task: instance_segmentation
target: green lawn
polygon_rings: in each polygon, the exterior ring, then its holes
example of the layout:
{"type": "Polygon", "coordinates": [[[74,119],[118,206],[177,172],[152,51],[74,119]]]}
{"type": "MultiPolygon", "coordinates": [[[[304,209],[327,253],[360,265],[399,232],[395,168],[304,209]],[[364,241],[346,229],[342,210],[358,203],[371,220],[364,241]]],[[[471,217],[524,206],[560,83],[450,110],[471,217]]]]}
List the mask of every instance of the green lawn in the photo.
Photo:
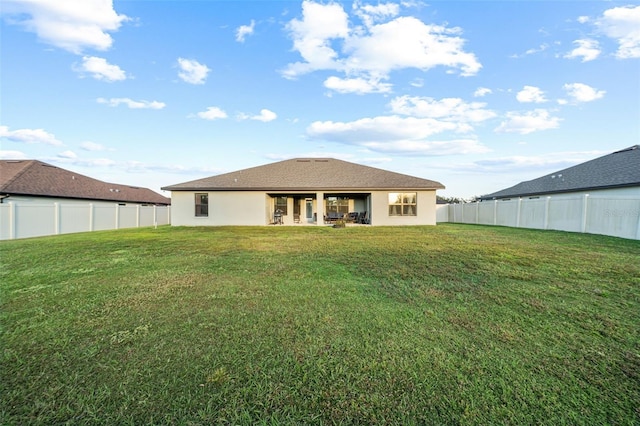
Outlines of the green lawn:
{"type": "Polygon", "coordinates": [[[291,227],[151,228],[100,232],[1,242],[0,329],[0,424],[208,425],[217,424],[600,424],[638,425],[640,421],[640,242],[592,235],[465,225],[445,224],[434,227],[291,227]]]}

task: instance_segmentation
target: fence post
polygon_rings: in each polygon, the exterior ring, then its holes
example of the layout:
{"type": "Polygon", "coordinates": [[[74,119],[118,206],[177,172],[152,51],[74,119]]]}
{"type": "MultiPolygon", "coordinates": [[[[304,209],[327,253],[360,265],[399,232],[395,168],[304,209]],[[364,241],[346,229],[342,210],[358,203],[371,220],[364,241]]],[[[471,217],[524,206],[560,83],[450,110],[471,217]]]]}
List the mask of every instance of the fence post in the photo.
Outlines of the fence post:
{"type": "Polygon", "coordinates": [[[589,194],[585,194],[583,198],[583,206],[582,219],[581,232],[585,234],[587,227],[587,220],[588,200],[589,194]]]}
{"type": "Polygon", "coordinates": [[[544,225],[544,229],[547,230],[548,228],[549,219],[550,201],[551,197],[549,196],[547,196],[545,200],[545,206],[544,225]]]}
{"type": "Polygon", "coordinates": [[[54,202],[54,232],[55,236],[60,234],[60,205],[58,202],[54,202]]]}
{"type": "Polygon", "coordinates": [[[476,219],[475,223],[478,224],[479,222],[479,206],[480,204],[477,200],[476,202],[476,219]]]}
{"type": "MultiPolygon", "coordinates": [[[[636,240],[640,240],[640,213],[638,216],[638,221],[636,231],[636,240]]],[[[639,207],[640,209],[640,205],[639,203],[639,207]]]]}
{"type": "Polygon", "coordinates": [[[517,206],[517,210],[516,227],[518,228],[520,227],[520,223],[521,209],[522,198],[520,197],[519,196],[517,206]]]}
{"type": "Polygon", "coordinates": [[[119,229],[119,220],[120,208],[119,204],[116,203],[115,206],[115,228],[116,230],[119,229]]]}
{"type": "Polygon", "coordinates": [[[94,231],[94,205],[93,203],[89,203],[89,230],[90,232],[94,231]]]}
{"type": "Polygon", "coordinates": [[[9,207],[9,239],[15,239],[16,237],[16,207],[15,203],[11,202],[8,203],[9,207]]]}
{"type": "Polygon", "coordinates": [[[136,207],[136,227],[140,227],[140,204],[137,204],[136,207]]]}
{"type": "Polygon", "coordinates": [[[494,206],[493,223],[495,225],[497,225],[497,212],[498,200],[494,200],[494,206]]]}
{"type": "Polygon", "coordinates": [[[153,207],[153,220],[154,228],[157,228],[157,207],[155,204],[153,207]]]}

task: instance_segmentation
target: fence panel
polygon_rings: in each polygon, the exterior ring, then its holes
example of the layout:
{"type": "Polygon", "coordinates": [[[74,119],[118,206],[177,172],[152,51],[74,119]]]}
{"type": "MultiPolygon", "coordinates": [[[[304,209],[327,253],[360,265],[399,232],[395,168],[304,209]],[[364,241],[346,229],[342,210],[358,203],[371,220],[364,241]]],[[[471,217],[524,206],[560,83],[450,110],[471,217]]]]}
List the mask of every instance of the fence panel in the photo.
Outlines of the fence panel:
{"type": "Polygon", "coordinates": [[[137,210],[136,206],[119,206],[119,215],[118,228],[127,228],[136,227],[138,222],[137,215],[138,210],[137,210]]]}
{"type": "Polygon", "coordinates": [[[132,205],[122,206],[117,204],[95,203],[79,203],[69,204],[57,203],[43,204],[12,202],[0,204],[0,240],[24,238],[80,232],[107,230],[144,226],[165,225],[170,224],[170,206],[144,206],[132,205]]]}
{"type": "Polygon", "coordinates": [[[13,224],[12,216],[13,212],[12,211],[13,207],[8,204],[0,204],[0,240],[8,239],[13,237],[13,232],[12,228],[13,224]]]}
{"type": "Polygon", "coordinates": [[[485,202],[486,203],[474,203],[478,205],[478,224],[488,224],[492,225],[495,224],[495,216],[494,218],[495,213],[496,203],[494,202],[489,203],[485,202]]]}
{"type": "Polygon", "coordinates": [[[16,238],[24,238],[51,235],[56,234],[56,205],[40,205],[23,204],[15,206],[14,226],[16,238]]]}
{"type": "Polygon", "coordinates": [[[550,199],[548,225],[548,229],[556,230],[560,230],[572,232],[582,232],[582,220],[584,205],[583,206],[584,198],[580,197],[581,198],[554,198],[550,199]]]}
{"type": "Polygon", "coordinates": [[[116,207],[112,205],[101,205],[95,204],[94,209],[93,218],[94,216],[93,230],[96,231],[116,229],[116,216],[115,211],[116,207]]]}
{"type": "Polygon", "coordinates": [[[518,224],[518,218],[519,214],[518,207],[518,200],[509,200],[507,201],[499,201],[496,206],[496,225],[512,227],[516,227],[518,224]]]}
{"type": "Polygon", "coordinates": [[[546,225],[547,201],[546,199],[528,199],[521,202],[519,226],[524,228],[545,229],[546,225]]]}
{"type": "Polygon", "coordinates": [[[640,201],[629,199],[595,199],[589,199],[586,217],[586,232],[592,233],[609,235],[632,239],[640,239],[638,232],[638,228],[640,220],[640,201]]]}
{"type": "Polygon", "coordinates": [[[471,223],[540,229],[548,229],[572,232],[585,232],[640,240],[640,199],[592,197],[585,195],[572,197],[549,197],[537,199],[512,199],[512,200],[449,205],[447,221],[457,223],[471,223]]]}
{"type": "Polygon", "coordinates": [[[59,207],[59,216],[60,220],[59,225],[59,233],[63,234],[66,233],[85,232],[90,231],[91,219],[91,205],[70,204],[66,205],[62,203],[59,207]]]}

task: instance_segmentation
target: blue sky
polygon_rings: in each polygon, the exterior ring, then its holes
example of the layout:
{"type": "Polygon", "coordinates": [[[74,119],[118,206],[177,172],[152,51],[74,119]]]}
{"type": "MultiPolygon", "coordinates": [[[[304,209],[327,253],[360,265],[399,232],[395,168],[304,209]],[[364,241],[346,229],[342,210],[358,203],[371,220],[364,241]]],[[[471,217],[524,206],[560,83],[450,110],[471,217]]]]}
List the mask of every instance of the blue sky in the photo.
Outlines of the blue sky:
{"type": "Polygon", "coordinates": [[[162,193],[160,187],[295,157],[331,157],[438,181],[447,186],[439,195],[465,198],[486,194],[640,143],[640,3],[608,1],[404,1],[400,2],[75,0],[1,0],[0,154],[3,159],[37,159],[105,181],[147,187],[162,193]]]}

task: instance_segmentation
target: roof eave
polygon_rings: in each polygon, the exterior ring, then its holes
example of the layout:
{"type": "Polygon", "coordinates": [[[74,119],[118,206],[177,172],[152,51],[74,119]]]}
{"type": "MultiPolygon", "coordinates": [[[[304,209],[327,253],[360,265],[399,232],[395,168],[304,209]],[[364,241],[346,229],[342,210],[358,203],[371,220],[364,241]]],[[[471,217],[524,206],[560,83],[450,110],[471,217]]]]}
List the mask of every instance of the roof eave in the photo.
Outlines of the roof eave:
{"type": "Polygon", "coordinates": [[[273,187],[233,188],[225,187],[221,188],[211,187],[182,187],[178,188],[166,187],[160,188],[163,190],[173,191],[177,192],[196,191],[226,192],[237,191],[249,191],[272,192],[311,192],[335,191],[350,192],[367,192],[376,191],[399,190],[416,190],[414,191],[446,189],[443,185],[430,187],[417,187],[413,186],[409,187],[396,186],[388,187],[371,187],[367,188],[353,187],[285,187],[279,188],[273,187]]]}
{"type": "Polygon", "coordinates": [[[621,188],[628,187],[640,186],[640,182],[620,184],[613,185],[597,186],[571,189],[547,191],[543,191],[524,193],[516,193],[504,195],[494,196],[491,194],[484,196],[478,197],[482,200],[491,200],[495,199],[527,197],[558,194],[565,193],[571,193],[589,191],[611,189],[621,188]]]}

